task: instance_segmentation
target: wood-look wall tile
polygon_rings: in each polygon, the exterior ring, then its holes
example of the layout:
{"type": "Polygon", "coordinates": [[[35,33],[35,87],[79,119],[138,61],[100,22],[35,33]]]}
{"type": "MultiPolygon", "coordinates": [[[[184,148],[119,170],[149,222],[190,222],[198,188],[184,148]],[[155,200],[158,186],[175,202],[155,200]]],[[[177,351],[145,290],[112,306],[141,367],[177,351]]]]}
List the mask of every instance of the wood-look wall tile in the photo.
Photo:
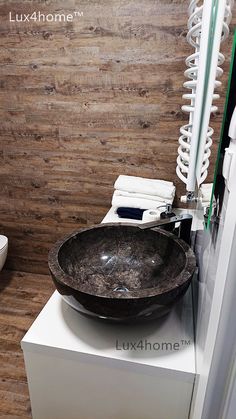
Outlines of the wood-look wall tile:
{"type": "MultiPolygon", "coordinates": [[[[179,129],[187,120],[187,116],[181,111],[185,63],[185,57],[193,51],[186,41],[186,33],[188,0],[149,0],[145,2],[138,0],[84,0],[30,1],[2,0],[0,6],[2,48],[0,54],[0,232],[9,236],[9,249],[8,266],[14,269],[23,269],[27,271],[47,273],[47,252],[55,240],[74,229],[100,222],[110,205],[114,181],[119,174],[124,174],[173,180],[177,188],[175,205],[179,205],[179,197],[186,191],[175,171],[178,143],[179,129]],[[44,13],[71,13],[75,10],[83,11],[83,16],[70,22],[9,22],[9,13],[31,13],[38,10],[44,13]]],[[[226,60],[218,112],[212,119],[212,125],[215,131],[208,181],[212,180],[219,136],[232,40],[232,36],[223,44],[226,60]]]]}

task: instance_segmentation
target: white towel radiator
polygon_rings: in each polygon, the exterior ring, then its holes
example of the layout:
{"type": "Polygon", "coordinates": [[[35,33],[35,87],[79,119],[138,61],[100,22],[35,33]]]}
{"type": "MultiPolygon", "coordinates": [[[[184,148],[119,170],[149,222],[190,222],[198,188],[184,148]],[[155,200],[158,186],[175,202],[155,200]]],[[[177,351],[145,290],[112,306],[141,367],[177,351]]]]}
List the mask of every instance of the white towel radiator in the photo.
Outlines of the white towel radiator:
{"type": "Polygon", "coordinates": [[[191,91],[183,95],[183,99],[190,100],[190,104],[182,106],[182,110],[189,113],[189,123],[181,127],[180,132],[177,165],[176,171],[179,178],[186,184],[187,196],[193,197],[197,185],[199,186],[207,178],[209,163],[209,158],[211,153],[210,149],[212,142],[213,129],[209,125],[210,115],[218,109],[212,102],[221,96],[213,91],[222,84],[218,79],[223,73],[221,65],[224,61],[224,56],[220,51],[220,43],[227,38],[229,31],[228,26],[232,16],[231,11],[234,0],[191,0],[189,7],[189,15],[187,40],[191,46],[195,47],[195,52],[186,59],[186,64],[188,68],[184,74],[189,80],[184,83],[184,87],[191,91]]]}

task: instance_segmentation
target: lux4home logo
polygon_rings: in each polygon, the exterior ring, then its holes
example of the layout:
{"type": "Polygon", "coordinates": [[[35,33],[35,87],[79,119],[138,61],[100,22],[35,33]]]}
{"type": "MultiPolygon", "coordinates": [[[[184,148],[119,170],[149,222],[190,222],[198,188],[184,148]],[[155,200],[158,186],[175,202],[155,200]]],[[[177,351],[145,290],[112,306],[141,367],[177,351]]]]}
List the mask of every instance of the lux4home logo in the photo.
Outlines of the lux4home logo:
{"type": "Polygon", "coordinates": [[[151,342],[146,339],[142,340],[142,339],[138,341],[120,342],[118,341],[120,340],[116,340],[116,350],[125,351],[177,351],[181,349],[181,347],[191,346],[191,340],[182,340],[178,342],[151,342]]]}
{"type": "Polygon", "coordinates": [[[73,13],[69,13],[67,14],[63,13],[45,14],[39,11],[37,13],[36,11],[30,14],[21,14],[9,12],[9,21],[12,22],[16,22],[20,23],[25,22],[71,22],[76,18],[83,17],[83,12],[81,11],[74,11],[73,13]]]}

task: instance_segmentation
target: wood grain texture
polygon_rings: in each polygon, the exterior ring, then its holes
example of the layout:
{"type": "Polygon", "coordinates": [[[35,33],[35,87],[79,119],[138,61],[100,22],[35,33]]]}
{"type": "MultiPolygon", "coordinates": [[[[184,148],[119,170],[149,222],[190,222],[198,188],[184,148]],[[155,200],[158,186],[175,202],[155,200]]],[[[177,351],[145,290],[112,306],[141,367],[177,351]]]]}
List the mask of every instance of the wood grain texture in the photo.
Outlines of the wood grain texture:
{"type": "MultiPolygon", "coordinates": [[[[47,273],[47,252],[54,241],[61,236],[80,227],[100,222],[110,205],[114,181],[120,173],[175,181],[177,188],[177,200],[184,192],[184,186],[178,179],[175,173],[179,128],[188,118],[181,110],[185,64],[185,57],[193,51],[186,41],[186,29],[188,0],[67,0],[28,1],[0,0],[1,35],[2,45],[0,56],[0,232],[7,235],[10,240],[8,268],[32,272],[47,273]],[[68,23],[27,22],[21,23],[9,22],[9,13],[31,13],[39,10],[44,14],[57,12],[72,13],[76,10],[83,11],[83,16],[68,23]]],[[[211,162],[215,160],[221,122],[232,37],[223,44],[226,60],[219,111],[213,118],[215,133],[211,162]]],[[[208,181],[212,179],[214,165],[212,163],[208,181]]]]}
{"type": "Polygon", "coordinates": [[[27,382],[24,366],[23,354],[20,347],[20,341],[52,293],[54,289],[52,282],[49,276],[9,271],[2,271],[0,274],[0,418],[5,419],[27,419],[31,418],[31,413],[27,382]]]}

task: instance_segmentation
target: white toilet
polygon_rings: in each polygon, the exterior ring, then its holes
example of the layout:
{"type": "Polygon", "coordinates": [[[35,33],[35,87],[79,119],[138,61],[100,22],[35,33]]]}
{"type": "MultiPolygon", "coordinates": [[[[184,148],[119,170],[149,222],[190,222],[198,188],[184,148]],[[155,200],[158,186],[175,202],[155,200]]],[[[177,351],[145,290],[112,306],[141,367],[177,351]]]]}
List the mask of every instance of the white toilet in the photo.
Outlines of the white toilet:
{"type": "Polygon", "coordinates": [[[1,271],[5,263],[7,257],[8,247],[8,238],[6,236],[2,235],[0,235],[0,271],[1,271]]]}

